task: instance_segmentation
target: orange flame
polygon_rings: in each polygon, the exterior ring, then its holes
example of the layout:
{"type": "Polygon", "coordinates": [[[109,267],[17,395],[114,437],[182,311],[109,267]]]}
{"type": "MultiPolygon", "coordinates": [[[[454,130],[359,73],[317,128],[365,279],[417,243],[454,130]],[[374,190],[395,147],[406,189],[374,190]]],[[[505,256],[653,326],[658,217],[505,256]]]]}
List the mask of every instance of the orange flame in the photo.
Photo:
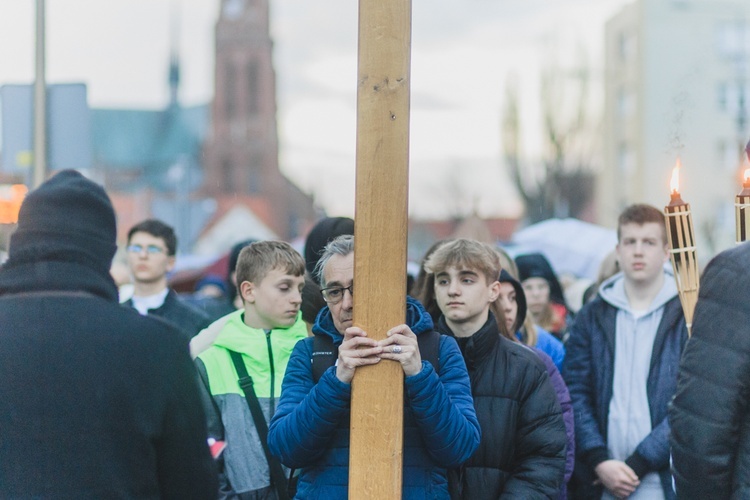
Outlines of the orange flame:
{"type": "Polygon", "coordinates": [[[750,179],[750,167],[744,170],[743,180],[746,185],[750,179]]]}
{"type": "Polygon", "coordinates": [[[678,158],[675,166],[672,172],[670,183],[670,189],[673,194],[679,194],[679,172],[681,165],[679,158],[678,158]]]}

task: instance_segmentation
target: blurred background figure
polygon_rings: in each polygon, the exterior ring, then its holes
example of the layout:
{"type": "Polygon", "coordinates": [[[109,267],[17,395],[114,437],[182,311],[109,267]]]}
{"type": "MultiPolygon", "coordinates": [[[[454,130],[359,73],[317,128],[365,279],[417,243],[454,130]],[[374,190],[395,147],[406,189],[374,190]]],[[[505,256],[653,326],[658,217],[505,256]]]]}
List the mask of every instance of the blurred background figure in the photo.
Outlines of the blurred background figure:
{"type": "Polygon", "coordinates": [[[305,286],[303,290],[303,299],[302,308],[303,318],[307,324],[310,333],[318,313],[326,304],[321,294],[316,268],[323,251],[328,243],[342,235],[354,235],[354,220],[347,217],[326,217],[317,222],[307,235],[304,248],[304,255],[306,271],[305,286]]]}
{"type": "Polygon", "coordinates": [[[189,340],[210,323],[209,317],[179,297],[175,291],[168,287],[167,274],[174,268],[177,239],[172,227],[157,219],[147,219],[133,226],[128,232],[127,261],[133,281],[134,288],[132,297],[124,302],[123,306],[135,308],[141,315],[149,314],[161,317],[178,327],[189,340]]]}
{"type": "Polygon", "coordinates": [[[535,253],[516,256],[515,262],[518,269],[518,275],[526,296],[528,310],[535,323],[551,333],[564,342],[567,337],[567,327],[569,310],[565,301],[562,288],[558,279],[547,259],[541,254],[535,253]]]}
{"type": "Polygon", "coordinates": [[[602,261],[600,265],[596,281],[584,292],[583,301],[584,305],[594,299],[602,283],[619,272],[621,272],[617,258],[616,250],[612,250],[602,261]]]}
{"type": "Polygon", "coordinates": [[[318,280],[315,272],[315,268],[326,245],[335,238],[342,235],[354,235],[354,220],[347,217],[327,217],[317,222],[313,228],[309,232],[305,242],[304,253],[305,263],[307,272],[317,284],[318,280]]]}
{"type": "Polygon", "coordinates": [[[315,323],[318,313],[326,304],[322,294],[320,286],[316,283],[308,273],[306,273],[304,286],[302,290],[302,302],[301,307],[302,319],[306,324],[309,335],[312,335],[312,327],[315,323]]]}
{"type": "Polygon", "coordinates": [[[216,274],[208,274],[196,282],[193,293],[184,295],[185,300],[195,307],[203,311],[212,321],[222,316],[227,314],[233,310],[228,289],[229,276],[224,278],[216,274]]]}

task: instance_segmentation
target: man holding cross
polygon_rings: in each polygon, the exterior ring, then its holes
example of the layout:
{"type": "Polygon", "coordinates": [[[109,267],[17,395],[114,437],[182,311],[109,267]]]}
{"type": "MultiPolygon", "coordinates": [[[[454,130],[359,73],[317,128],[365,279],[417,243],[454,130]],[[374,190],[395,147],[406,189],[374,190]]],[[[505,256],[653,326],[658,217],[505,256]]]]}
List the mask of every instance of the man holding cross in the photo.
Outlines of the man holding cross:
{"type": "Polygon", "coordinates": [[[348,498],[349,438],[351,384],[357,368],[390,360],[399,362],[404,372],[404,395],[403,498],[449,498],[446,469],[456,467],[471,456],[479,444],[480,431],[472,401],[468,375],[462,356],[454,340],[434,333],[431,318],[417,301],[408,298],[406,323],[392,328],[384,340],[374,341],[361,329],[352,325],[354,260],[354,241],[352,236],[341,236],[328,244],[320,259],[317,269],[327,306],[319,314],[313,330],[315,337],[328,338],[331,346],[339,351],[335,365],[327,367],[317,381],[314,376],[316,357],[326,353],[318,351],[313,337],[299,341],[292,354],[283,382],[281,398],[269,430],[269,448],[285,465],[301,469],[298,486],[298,498],[348,498]],[[437,360],[425,361],[418,339],[432,336],[439,343],[437,360]]]}

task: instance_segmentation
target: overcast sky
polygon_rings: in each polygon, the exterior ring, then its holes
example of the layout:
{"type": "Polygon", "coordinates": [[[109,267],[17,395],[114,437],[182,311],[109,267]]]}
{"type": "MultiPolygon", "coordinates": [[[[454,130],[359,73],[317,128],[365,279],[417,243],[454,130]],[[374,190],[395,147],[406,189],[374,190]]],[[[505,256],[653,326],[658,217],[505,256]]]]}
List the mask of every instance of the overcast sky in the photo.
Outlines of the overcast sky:
{"type": "MultiPolygon", "coordinates": [[[[522,96],[521,106],[525,153],[532,158],[541,145],[538,75],[542,66],[573,61],[576,46],[584,46],[594,70],[594,85],[601,85],[603,26],[628,0],[413,0],[410,160],[410,207],[412,215],[426,219],[476,210],[483,216],[518,216],[522,207],[506,177],[501,157],[500,126],[505,81],[512,74],[519,80],[522,96]]],[[[135,107],[159,109],[168,100],[167,73],[170,42],[170,20],[177,12],[182,70],[181,101],[187,105],[209,102],[213,94],[214,28],[220,0],[47,0],[47,74],[49,83],[86,82],[91,107],[135,107]]],[[[356,0],[271,0],[271,20],[278,94],[281,169],[306,191],[312,192],[331,215],[354,215],[357,6],[356,0]]],[[[31,83],[33,76],[35,0],[2,0],[0,7],[0,83],[31,83]]]]}

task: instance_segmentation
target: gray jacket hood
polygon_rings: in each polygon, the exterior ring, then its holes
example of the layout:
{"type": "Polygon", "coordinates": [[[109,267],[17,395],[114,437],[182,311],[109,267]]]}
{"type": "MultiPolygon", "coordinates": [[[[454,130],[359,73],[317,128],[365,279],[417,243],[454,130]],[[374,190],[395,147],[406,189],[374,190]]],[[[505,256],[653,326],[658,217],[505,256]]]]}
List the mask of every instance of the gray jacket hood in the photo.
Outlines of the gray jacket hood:
{"type": "MultiPolygon", "coordinates": [[[[632,313],[625,290],[625,279],[624,274],[620,272],[603,282],[599,289],[599,293],[603,300],[618,309],[626,310],[632,313]]],[[[650,305],[647,311],[642,311],[648,314],[663,306],[678,293],[673,273],[671,269],[664,267],[664,282],[661,289],[650,305]]]]}

